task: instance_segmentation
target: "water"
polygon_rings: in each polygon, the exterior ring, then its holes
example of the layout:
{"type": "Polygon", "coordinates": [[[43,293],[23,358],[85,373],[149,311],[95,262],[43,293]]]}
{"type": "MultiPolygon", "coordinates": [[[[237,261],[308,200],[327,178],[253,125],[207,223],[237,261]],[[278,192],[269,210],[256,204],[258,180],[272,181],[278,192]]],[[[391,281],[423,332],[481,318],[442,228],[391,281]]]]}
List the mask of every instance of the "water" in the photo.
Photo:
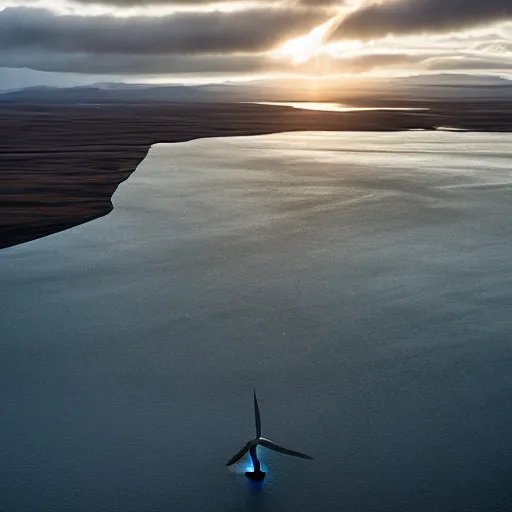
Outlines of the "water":
{"type": "Polygon", "coordinates": [[[510,510],[512,457],[511,320],[511,135],[426,132],[402,133],[298,133],[249,138],[209,139],[174,145],[158,145],[114,196],[115,210],[109,216],[50,237],[1,251],[0,391],[1,395],[0,490],[2,512],[287,511],[399,511],[510,510]],[[253,486],[240,473],[245,467],[229,470],[223,465],[253,434],[252,387],[258,387],[264,436],[315,456],[311,462],[269,453],[263,456],[270,475],[262,487],[253,486]]]}
{"type": "Polygon", "coordinates": [[[256,102],[256,104],[267,105],[292,107],[298,109],[339,112],[350,112],[373,111],[379,110],[402,111],[425,111],[429,110],[428,108],[408,107],[360,107],[352,106],[340,103],[326,102],[256,102]]]}

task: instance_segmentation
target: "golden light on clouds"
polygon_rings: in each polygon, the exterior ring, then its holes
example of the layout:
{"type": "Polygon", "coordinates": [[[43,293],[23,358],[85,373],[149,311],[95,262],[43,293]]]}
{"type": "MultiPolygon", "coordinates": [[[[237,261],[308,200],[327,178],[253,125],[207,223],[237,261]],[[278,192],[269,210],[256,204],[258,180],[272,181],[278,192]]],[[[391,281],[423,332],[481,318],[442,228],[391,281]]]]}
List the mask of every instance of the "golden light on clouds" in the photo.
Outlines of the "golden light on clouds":
{"type": "Polygon", "coordinates": [[[0,67],[48,72],[102,75],[130,76],[132,80],[159,80],[164,83],[174,77],[181,82],[213,83],[225,79],[249,80],[278,75],[284,77],[309,76],[320,81],[332,76],[428,74],[436,73],[507,74],[512,67],[512,11],[497,11],[496,5],[510,6],[512,0],[472,1],[467,13],[448,8],[449,0],[263,0],[0,0],[0,33],[5,32],[6,48],[0,48],[0,67]]]}

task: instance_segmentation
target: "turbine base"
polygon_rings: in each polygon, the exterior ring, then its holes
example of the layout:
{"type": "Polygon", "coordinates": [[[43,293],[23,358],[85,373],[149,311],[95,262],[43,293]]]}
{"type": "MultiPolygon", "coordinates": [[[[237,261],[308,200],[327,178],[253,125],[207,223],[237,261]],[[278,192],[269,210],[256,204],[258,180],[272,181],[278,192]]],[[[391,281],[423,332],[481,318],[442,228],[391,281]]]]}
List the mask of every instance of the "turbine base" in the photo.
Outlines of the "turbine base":
{"type": "Polygon", "coordinates": [[[254,481],[261,481],[265,479],[266,473],[261,471],[254,471],[250,472],[249,471],[245,472],[246,477],[254,481]]]}

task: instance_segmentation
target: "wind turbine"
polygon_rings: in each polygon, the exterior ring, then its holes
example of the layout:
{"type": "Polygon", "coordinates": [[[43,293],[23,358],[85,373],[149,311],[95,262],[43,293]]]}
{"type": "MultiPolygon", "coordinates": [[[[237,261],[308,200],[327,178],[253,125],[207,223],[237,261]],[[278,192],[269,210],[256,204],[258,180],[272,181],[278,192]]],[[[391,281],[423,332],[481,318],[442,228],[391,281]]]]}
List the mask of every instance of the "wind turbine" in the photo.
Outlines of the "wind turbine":
{"type": "Polygon", "coordinates": [[[254,391],[254,406],[255,414],[256,438],[253,439],[247,442],[245,446],[226,463],[227,466],[231,466],[239,461],[249,452],[253,466],[253,471],[248,471],[245,473],[247,477],[253,480],[262,481],[265,477],[266,473],[261,470],[261,465],[257,455],[257,447],[261,446],[274,451],[288,455],[304,459],[312,459],[314,458],[305,454],[285,448],[276,444],[272,441],[261,436],[261,421],[259,408],[255,390],[254,391]]]}

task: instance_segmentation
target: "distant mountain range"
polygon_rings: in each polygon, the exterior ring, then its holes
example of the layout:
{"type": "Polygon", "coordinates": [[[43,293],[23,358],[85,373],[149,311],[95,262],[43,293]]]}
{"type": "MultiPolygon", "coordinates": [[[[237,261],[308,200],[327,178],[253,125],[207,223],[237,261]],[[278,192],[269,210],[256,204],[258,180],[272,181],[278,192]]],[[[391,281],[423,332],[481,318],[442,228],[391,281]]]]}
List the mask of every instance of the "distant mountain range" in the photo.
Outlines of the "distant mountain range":
{"type": "Polygon", "coordinates": [[[160,85],[113,83],[96,83],[91,85],[63,88],[40,86],[8,91],[0,93],[0,103],[15,103],[34,102],[66,104],[85,104],[155,102],[236,102],[319,101],[374,104],[382,102],[445,100],[497,100],[512,101],[512,81],[498,77],[444,74],[446,75],[426,75],[402,78],[378,79],[327,78],[323,79],[305,78],[279,80],[275,79],[246,82],[227,82],[219,84],[197,85],[160,85]]]}

